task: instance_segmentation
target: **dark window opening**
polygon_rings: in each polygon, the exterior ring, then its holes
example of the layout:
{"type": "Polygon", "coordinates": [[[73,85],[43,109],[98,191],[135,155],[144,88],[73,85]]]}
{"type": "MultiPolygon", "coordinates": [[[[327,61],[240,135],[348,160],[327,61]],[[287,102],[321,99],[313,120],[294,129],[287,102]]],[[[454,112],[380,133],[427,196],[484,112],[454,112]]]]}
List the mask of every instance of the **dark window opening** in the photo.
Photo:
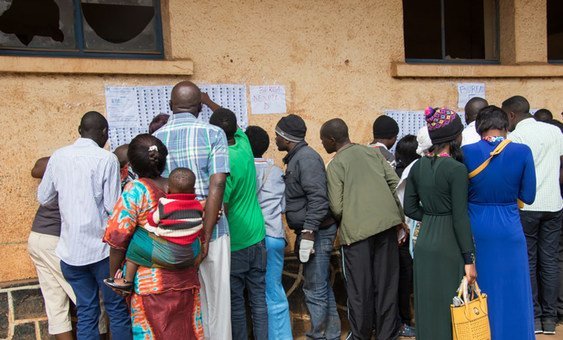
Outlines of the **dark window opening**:
{"type": "Polygon", "coordinates": [[[548,59],[550,61],[556,61],[563,62],[563,1],[559,0],[547,0],[547,19],[548,59]]]}
{"type": "Polygon", "coordinates": [[[405,58],[409,61],[425,61],[432,60],[446,62],[457,62],[472,61],[493,62],[498,61],[498,12],[496,0],[477,0],[473,1],[457,0],[403,0],[405,58]]]}
{"type": "Polygon", "coordinates": [[[0,54],[73,56],[92,57],[155,58],[163,58],[163,47],[159,0],[0,0],[0,54]]]}

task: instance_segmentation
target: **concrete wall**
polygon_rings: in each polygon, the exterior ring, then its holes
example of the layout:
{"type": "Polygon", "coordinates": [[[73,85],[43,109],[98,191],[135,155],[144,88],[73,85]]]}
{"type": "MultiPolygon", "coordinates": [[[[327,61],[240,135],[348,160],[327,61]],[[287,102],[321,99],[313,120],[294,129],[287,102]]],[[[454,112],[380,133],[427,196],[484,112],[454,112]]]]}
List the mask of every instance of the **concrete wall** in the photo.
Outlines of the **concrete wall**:
{"type": "MultiPolygon", "coordinates": [[[[461,81],[486,82],[488,99],[497,105],[511,95],[520,94],[529,98],[534,108],[546,107],[556,112],[562,111],[563,78],[420,78],[414,77],[396,78],[391,77],[391,62],[403,62],[402,5],[400,0],[273,1],[267,0],[212,1],[170,0],[163,3],[168,59],[193,59],[195,72],[189,79],[201,83],[284,84],[286,88],[289,111],[303,116],[309,127],[308,140],[327,160],[318,136],[320,125],[326,120],[337,116],[345,119],[350,126],[353,140],[362,143],[370,142],[372,121],[386,109],[422,109],[428,105],[444,105],[455,107],[457,102],[457,83],[461,81]]],[[[3,261],[0,271],[0,281],[4,281],[34,277],[35,273],[26,252],[26,241],[36,208],[35,194],[38,181],[31,179],[30,171],[36,159],[50,154],[56,149],[77,139],[77,125],[82,114],[90,109],[105,112],[104,85],[156,85],[173,84],[185,78],[181,76],[147,76],[139,68],[139,75],[79,75],[2,73],[1,100],[0,111],[0,138],[3,142],[0,159],[0,257],[3,261]]],[[[535,60],[529,53],[517,58],[521,42],[532,41],[538,35],[545,40],[545,14],[531,13],[537,25],[525,25],[503,54],[509,62],[541,62],[545,55],[535,60]]],[[[250,123],[262,126],[271,132],[280,116],[250,116],[250,123]]],[[[539,3],[525,8],[545,9],[545,0],[511,0],[510,3],[539,3]]],[[[504,6],[505,13],[526,15],[522,5],[511,11],[504,6]]],[[[513,24],[502,32],[506,36],[521,26],[513,24]]],[[[272,149],[268,155],[280,162],[282,155],[272,149]]]]}

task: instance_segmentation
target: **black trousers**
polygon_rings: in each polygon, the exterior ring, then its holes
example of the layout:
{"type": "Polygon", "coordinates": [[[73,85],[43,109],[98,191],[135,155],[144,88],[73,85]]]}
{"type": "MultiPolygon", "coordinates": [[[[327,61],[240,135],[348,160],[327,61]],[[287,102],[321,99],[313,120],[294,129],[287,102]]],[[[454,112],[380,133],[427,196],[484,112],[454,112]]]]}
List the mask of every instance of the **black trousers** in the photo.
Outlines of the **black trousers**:
{"type": "Polygon", "coordinates": [[[395,227],[348,246],[342,246],[341,250],[346,289],[348,296],[348,318],[350,323],[351,335],[348,339],[370,340],[375,326],[377,340],[384,340],[397,339],[399,329],[397,321],[398,310],[399,256],[397,237],[395,227]]]}
{"type": "Polygon", "coordinates": [[[413,292],[413,260],[409,251],[409,243],[408,241],[399,247],[399,258],[400,266],[398,295],[399,311],[399,315],[402,323],[411,326],[413,317],[412,312],[412,305],[411,300],[413,292]]]}
{"type": "Polygon", "coordinates": [[[563,210],[556,212],[519,211],[527,244],[530,274],[531,278],[532,294],[534,306],[534,319],[543,323],[557,323],[557,300],[559,293],[559,268],[558,257],[562,218],[563,218],[563,210]]]}

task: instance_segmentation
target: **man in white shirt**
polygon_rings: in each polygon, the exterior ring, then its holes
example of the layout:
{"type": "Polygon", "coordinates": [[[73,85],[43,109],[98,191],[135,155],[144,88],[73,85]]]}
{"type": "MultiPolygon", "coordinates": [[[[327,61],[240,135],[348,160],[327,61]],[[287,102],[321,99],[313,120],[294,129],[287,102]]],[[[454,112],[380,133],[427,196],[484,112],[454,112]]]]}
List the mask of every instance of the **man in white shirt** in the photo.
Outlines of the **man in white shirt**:
{"type": "Polygon", "coordinates": [[[120,194],[120,181],[119,164],[115,155],[103,149],[108,139],[108,121],[99,113],[91,110],[82,117],[79,129],[81,137],[73,144],[55,151],[49,161],[45,173],[38,190],[38,200],[41,206],[58,199],[62,221],[60,239],[56,249],[56,254],[61,260],[61,268],[64,276],[73,289],[77,300],[77,338],[90,340],[99,339],[98,324],[100,309],[98,292],[102,290],[103,300],[109,317],[111,334],[114,339],[132,339],[131,323],[127,306],[124,300],[102,282],[109,276],[109,246],[102,241],[107,220],[120,194]]]}
{"type": "Polygon", "coordinates": [[[532,287],[536,333],[555,334],[555,326],[557,322],[556,302],[559,290],[559,278],[558,255],[559,239],[563,214],[563,201],[560,191],[560,169],[563,153],[563,136],[557,127],[544,123],[536,121],[529,112],[530,105],[523,96],[513,96],[502,103],[502,108],[509,115],[511,133],[508,138],[514,142],[522,143],[530,147],[533,155],[537,179],[536,192],[536,199],[532,205],[527,205],[521,210],[520,214],[528,248],[529,265],[532,287]]]}
{"type": "Polygon", "coordinates": [[[465,118],[467,126],[462,133],[462,146],[463,146],[475,143],[481,140],[480,135],[476,132],[475,122],[478,112],[483,108],[489,105],[485,99],[478,97],[474,97],[467,102],[464,109],[465,111],[465,118]]]}

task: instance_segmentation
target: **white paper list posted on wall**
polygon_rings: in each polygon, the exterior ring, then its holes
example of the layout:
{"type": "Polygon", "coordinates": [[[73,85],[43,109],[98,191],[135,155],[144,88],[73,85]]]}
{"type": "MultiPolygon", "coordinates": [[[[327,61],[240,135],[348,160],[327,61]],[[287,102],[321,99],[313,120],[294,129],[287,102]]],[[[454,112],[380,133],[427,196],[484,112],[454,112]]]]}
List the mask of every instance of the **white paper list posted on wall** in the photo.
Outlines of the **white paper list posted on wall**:
{"type": "MultiPolygon", "coordinates": [[[[155,116],[162,113],[171,114],[169,104],[172,85],[164,86],[144,86],[126,87],[106,86],[106,107],[109,125],[110,149],[113,150],[120,145],[127,144],[136,136],[141,133],[147,133],[149,124],[155,116]]],[[[202,92],[206,92],[214,102],[236,113],[238,125],[245,129],[248,125],[246,86],[239,84],[212,84],[208,85],[199,85],[202,92]]],[[[208,122],[212,113],[210,109],[204,106],[198,119],[208,122]]]]}
{"type": "MultiPolygon", "coordinates": [[[[399,127],[399,132],[397,142],[403,137],[407,135],[417,135],[419,130],[424,126],[426,126],[426,122],[425,118],[424,111],[420,110],[419,111],[411,110],[385,110],[385,115],[386,115],[394,119],[397,123],[399,127]]],[[[459,112],[455,111],[460,117],[465,126],[464,112],[459,112]]],[[[396,143],[391,150],[394,154],[396,143]]]]}

